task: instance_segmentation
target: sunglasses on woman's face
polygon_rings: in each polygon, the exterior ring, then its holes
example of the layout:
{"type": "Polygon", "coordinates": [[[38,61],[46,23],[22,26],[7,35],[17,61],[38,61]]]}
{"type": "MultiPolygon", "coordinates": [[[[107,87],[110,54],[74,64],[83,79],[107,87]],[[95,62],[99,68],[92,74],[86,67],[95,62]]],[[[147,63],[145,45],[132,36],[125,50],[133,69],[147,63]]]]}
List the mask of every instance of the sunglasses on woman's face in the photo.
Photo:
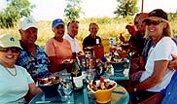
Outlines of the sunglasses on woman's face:
{"type": "Polygon", "coordinates": [[[17,53],[21,51],[21,49],[20,48],[12,47],[8,48],[4,48],[0,47],[0,51],[3,52],[9,52],[7,51],[11,50],[11,52],[17,53]]]}
{"type": "Polygon", "coordinates": [[[152,20],[148,20],[144,23],[147,23],[145,24],[149,26],[150,25],[158,25],[163,21],[159,20],[156,21],[152,20]]]}

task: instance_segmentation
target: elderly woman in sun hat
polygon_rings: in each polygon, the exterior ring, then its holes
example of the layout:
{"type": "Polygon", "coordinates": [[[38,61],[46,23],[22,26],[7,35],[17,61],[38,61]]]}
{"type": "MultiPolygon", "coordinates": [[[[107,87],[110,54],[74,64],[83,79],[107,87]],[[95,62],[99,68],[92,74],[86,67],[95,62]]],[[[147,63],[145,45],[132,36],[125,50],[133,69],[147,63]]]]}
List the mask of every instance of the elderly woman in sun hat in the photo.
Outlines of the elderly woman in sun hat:
{"type": "Polygon", "coordinates": [[[25,99],[24,98],[27,93],[28,92],[29,92],[33,95],[35,95],[41,93],[42,91],[40,88],[36,87],[34,82],[30,75],[26,70],[26,69],[20,66],[16,65],[15,64],[16,61],[19,55],[22,48],[21,47],[18,39],[13,35],[10,35],[6,34],[4,35],[0,35],[0,104],[12,103],[14,104],[21,103],[25,103],[25,99]]]}
{"type": "Polygon", "coordinates": [[[169,70],[168,68],[168,64],[172,59],[171,53],[172,54],[177,55],[177,48],[175,43],[172,39],[172,34],[171,30],[170,25],[167,18],[167,13],[165,12],[161,9],[156,9],[149,13],[149,17],[148,17],[142,22],[146,23],[148,33],[148,37],[152,39],[153,43],[153,44],[150,48],[148,55],[147,61],[145,66],[145,70],[142,74],[139,80],[140,83],[136,84],[134,88],[134,94],[132,94],[131,99],[136,102],[138,100],[140,101],[145,99],[159,92],[167,86],[174,72],[173,70],[169,70]]]}

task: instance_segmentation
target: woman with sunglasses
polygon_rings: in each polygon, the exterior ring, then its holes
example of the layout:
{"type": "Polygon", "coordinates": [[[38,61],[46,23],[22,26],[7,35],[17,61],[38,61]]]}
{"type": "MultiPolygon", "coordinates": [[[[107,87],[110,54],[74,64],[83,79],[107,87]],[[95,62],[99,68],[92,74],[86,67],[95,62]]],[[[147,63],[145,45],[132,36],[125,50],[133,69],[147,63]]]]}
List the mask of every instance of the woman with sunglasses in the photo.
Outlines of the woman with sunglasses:
{"type": "Polygon", "coordinates": [[[16,61],[20,53],[21,49],[20,43],[16,37],[12,35],[0,35],[0,104],[12,103],[14,104],[21,103],[25,103],[25,99],[24,98],[28,91],[29,92],[34,96],[37,94],[41,93],[42,91],[40,88],[36,87],[34,82],[29,73],[23,67],[16,65],[15,64],[16,61]]]}
{"type": "Polygon", "coordinates": [[[174,71],[168,69],[168,64],[171,59],[172,61],[172,57],[171,54],[177,55],[177,49],[176,44],[172,39],[172,34],[170,26],[167,20],[167,13],[160,9],[157,9],[149,13],[149,17],[148,17],[143,21],[146,25],[147,27],[148,35],[147,36],[152,39],[153,43],[148,53],[148,56],[147,61],[145,66],[145,70],[142,74],[139,80],[140,83],[136,84],[134,88],[134,92],[131,97],[134,104],[135,102],[141,101],[159,92],[167,86],[170,81],[171,78],[174,73],[174,71]]]}

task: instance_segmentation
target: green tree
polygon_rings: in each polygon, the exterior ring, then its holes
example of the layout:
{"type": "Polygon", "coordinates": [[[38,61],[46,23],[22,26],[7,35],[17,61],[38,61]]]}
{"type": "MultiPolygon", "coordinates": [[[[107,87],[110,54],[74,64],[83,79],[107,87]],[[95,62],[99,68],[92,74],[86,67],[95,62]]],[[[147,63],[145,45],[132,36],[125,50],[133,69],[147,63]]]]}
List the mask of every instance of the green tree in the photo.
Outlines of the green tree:
{"type": "Polygon", "coordinates": [[[31,5],[29,1],[27,0],[7,0],[7,6],[4,10],[0,12],[0,28],[9,28],[14,27],[19,19],[24,16],[29,16],[32,10],[33,7],[34,9],[35,5],[31,5]]]}
{"type": "Polygon", "coordinates": [[[66,8],[64,10],[65,16],[70,20],[74,20],[79,18],[80,17],[80,13],[82,13],[82,10],[80,9],[82,9],[80,5],[81,1],[82,0],[66,0],[67,4],[66,8]]]}
{"type": "Polygon", "coordinates": [[[118,4],[118,5],[115,11],[114,12],[115,15],[116,13],[117,17],[121,16],[125,17],[128,16],[132,16],[136,13],[138,12],[137,1],[138,0],[117,0],[118,4]]]}

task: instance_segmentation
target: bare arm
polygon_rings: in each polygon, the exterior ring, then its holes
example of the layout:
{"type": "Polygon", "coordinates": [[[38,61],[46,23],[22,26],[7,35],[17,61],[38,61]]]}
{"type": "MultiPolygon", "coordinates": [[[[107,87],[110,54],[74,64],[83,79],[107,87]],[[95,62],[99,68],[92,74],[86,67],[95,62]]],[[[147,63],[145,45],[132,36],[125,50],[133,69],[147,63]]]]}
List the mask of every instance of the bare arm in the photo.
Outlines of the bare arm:
{"type": "Polygon", "coordinates": [[[138,103],[141,104],[161,104],[161,102],[163,98],[162,94],[158,93],[154,95],[147,99],[142,102],[138,103]]]}
{"type": "Polygon", "coordinates": [[[135,86],[137,90],[137,91],[144,90],[145,90],[154,86],[160,82],[161,82],[162,79],[167,68],[168,62],[170,61],[164,60],[159,60],[161,61],[156,61],[154,65],[154,71],[152,75],[148,78],[142,82],[138,84],[135,86]]]}
{"type": "Polygon", "coordinates": [[[176,56],[172,54],[173,55],[171,55],[173,59],[171,59],[173,60],[169,62],[168,67],[171,71],[172,70],[177,69],[177,56],[176,56]]]}
{"type": "Polygon", "coordinates": [[[33,84],[29,84],[29,92],[34,96],[43,92],[42,91],[39,87],[36,87],[35,83],[31,83],[33,84]]]}
{"type": "Polygon", "coordinates": [[[140,62],[140,68],[143,69],[144,69],[145,65],[145,61],[143,57],[144,56],[140,56],[139,58],[140,62]]]}

